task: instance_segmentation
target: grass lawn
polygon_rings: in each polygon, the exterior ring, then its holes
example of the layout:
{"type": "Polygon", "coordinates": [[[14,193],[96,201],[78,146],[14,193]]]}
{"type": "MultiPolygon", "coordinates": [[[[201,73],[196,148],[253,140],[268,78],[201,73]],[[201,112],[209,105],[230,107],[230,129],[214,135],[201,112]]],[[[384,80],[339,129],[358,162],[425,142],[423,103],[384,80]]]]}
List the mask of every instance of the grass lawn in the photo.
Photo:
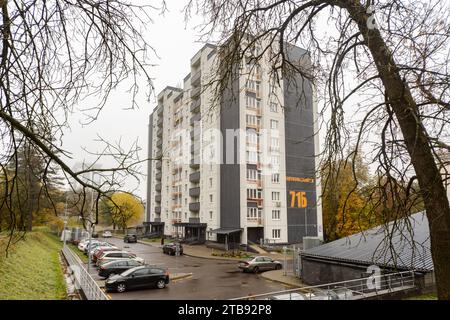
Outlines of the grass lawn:
{"type": "MultiPolygon", "coordinates": [[[[160,244],[161,242],[161,238],[153,238],[151,239],[145,238],[141,239],[140,240],[144,242],[156,244],[160,244]]],[[[169,243],[168,241],[167,243],[169,243]]]]}
{"type": "Polygon", "coordinates": [[[417,296],[405,298],[404,300],[437,300],[437,295],[432,293],[430,294],[425,294],[417,296]]]}
{"type": "Polygon", "coordinates": [[[8,257],[5,256],[4,246],[7,238],[2,235],[0,241],[0,300],[10,299],[21,300],[59,300],[66,299],[66,286],[59,258],[59,252],[62,247],[62,244],[57,237],[45,231],[40,230],[27,233],[24,240],[22,240],[10,247],[8,257]]]}
{"type": "Polygon", "coordinates": [[[73,244],[69,243],[67,243],[67,246],[80,258],[83,263],[87,263],[89,258],[83,252],[78,249],[78,247],[73,244]]]}

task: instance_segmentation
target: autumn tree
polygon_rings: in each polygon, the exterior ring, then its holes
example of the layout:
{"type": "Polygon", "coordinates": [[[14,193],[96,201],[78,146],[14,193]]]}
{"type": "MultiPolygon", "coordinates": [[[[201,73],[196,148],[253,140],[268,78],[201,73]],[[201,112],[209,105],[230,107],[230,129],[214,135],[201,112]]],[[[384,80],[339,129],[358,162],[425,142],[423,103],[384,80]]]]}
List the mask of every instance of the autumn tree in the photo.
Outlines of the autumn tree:
{"type": "MultiPolygon", "coordinates": [[[[345,149],[350,143],[358,150],[369,150],[368,164],[375,168],[375,175],[382,178],[377,188],[381,191],[384,183],[410,186],[412,181],[417,181],[430,226],[431,247],[439,299],[450,299],[450,211],[449,204],[440,171],[441,154],[449,152],[450,91],[449,62],[450,30],[448,1],[370,0],[251,0],[247,1],[217,0],[191,0],[187,7],[187,16],[193,9],[207,18],[203,29],[205,38],[219,37],[218,46],[220,61],[216,80],[211,82],[220,94],[227,88],[230,76],[249,54],[255,64],[262,60],[269,63],[273,81],[279,82],[281,72],[284,81],[292,82],[299,73],[305,81],[311,82],[316,90],[323,119],[322,126],[326,131],[322,158],[329,163],[345,160],[345,149]],[[301,60],[290,55],[290,42],[306,50],[301,60]],[[251,53],[256,44],[262,48],[257,55],[251,53]]],[[[410,206],[401,206],[403,212],[396,217],[406,217],[410,206]]],[[[391,193],[398,189],[390,186],[391,193]]]]}
{"type": "Polygon", "coordinates": [[[113,229],[118,228],[125,230],[129,225],[138,223],[142,220],[144,213],[144,207],[141,201],[133,195],[129,193],[122,192],[118,192],[113,194],[110,198],[104,202],[104,211],[102,216],[109,216],[109,220],[111,220],[113,227],[113,229]]]}
{"type": "MultiPolygon", "coordinates": [[[[108,194],[123,189],[125,179],[134,178],[139,181],[141,174],[140,164],[148,159],[139,159],[140,146],[136,143],[126,146],[120,143],[111,143],[99,136],[97,140],[97,151],[89,153],[96,159],[89,167],[76,170],[68,163],[73,156],[62,144],[62,138],[80,101],[89,96],[97,98],[96,102],[84,105],[82,110],[87,118],[86,125],[93,123],[100,115],[112,91],[128,78],[130,109],[137,106],[136,97],[140,88],[144,88],[146,94],[150,95],[152,91],[152,81],[149,72],[149,59],[153,50],[143,38],[145,27],[151,20],[149,15],[153,12],[161,12],[165,10],[164,0],[140,5],[128,0],[106,1],[77,0],[73,1],[18,1],[0,0],[1,23],[0,27],[0,133],[2,144],[0,155],[0,169],[6,177],[7,165],[12,162],[18,163],[20,155],[20,146],[25,145],[34,150],[43,158],[44,170],[39,177],[40,188],[39,193],[48,195],[48,184],[45,178],[52,167],[61,173],[71,191],[78,194],[76,198],[78,212],[85,224],[88,220],[85,213],[90,211],[89,196],[95,191],[94,217],[87,222],[94,225],[98,220],[99,201],[103,198],[108,198],[108,194]],[[85,178],[92,171],[104,177],[101,184],[85,178]],[[116,164],[108,168],[99,168],[98,163],[104,161],[116,164]]],[[[19,184],[18,175],[11,179],[6,179],[0,203],[0,208],[12,212],[12,197],[19,184]]],[[[12,235],[16,229],[25,229],[28,220],[23,219],[7,225],[12,235]]],[[[24,215],[33,211],[24,208],[24,215]]]]}

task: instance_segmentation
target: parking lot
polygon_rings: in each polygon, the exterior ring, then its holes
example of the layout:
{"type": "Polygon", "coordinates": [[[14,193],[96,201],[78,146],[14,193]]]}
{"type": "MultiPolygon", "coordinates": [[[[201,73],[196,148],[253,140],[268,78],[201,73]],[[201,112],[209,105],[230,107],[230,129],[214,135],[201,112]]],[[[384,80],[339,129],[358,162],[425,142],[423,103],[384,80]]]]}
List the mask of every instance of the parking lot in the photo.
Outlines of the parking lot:
{"type": "MultiPolygon", "coordinates": [[[[227,261],[190,257],[185,255],[177,257],[163,254],[161,249],[156,246],[152,246],[139,243],[125,243],[120,239],[112,238],[106,240],[121,249],[132,252],[145,259],[146,264],[159,265],[163,265],[168,268],[171,274],[180,273],[192,273],[192,276],[170,282],[168,286],[164,289],[148,289],[144,290],[128,291],[124,293],[108,293],[113,300],[125,299],[126,300],[146,300],[161,299],[165,300],[176,299],[227,299],[270,292],[283,290],[292,288],[282,284],[266,280],[258,274],[246,273],[241,272],[237,267],[237,261],[227,261]]],[[[96,269],[94,266],[90,268],[92,276],[102,285],[104,281],[96,274],[96,269]]]]}

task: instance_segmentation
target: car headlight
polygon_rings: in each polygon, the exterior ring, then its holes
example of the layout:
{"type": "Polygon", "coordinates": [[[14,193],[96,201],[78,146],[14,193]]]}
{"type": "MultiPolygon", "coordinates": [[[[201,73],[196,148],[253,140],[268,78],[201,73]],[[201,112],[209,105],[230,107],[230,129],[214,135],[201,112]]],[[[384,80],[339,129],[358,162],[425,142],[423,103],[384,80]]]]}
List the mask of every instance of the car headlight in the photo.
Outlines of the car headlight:
{"type": "Polygon", "coordinates": [[[114,283],[117,281],[114,279],[109,279],[105,282],[108,283],[114,283]]]}

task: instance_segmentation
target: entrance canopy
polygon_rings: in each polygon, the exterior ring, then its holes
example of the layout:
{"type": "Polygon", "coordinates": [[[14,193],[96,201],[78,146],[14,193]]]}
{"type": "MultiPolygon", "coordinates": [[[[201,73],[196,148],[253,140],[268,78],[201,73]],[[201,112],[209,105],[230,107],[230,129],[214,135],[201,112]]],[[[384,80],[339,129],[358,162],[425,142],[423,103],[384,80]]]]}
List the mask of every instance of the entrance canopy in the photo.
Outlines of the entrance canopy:
{"type": "Polygon", "coordinates": [[[206,228],[207,224],[205,223],[199,223],[187,222],[185,223],[181,222],[177,222],[179,223],[175,223],[174,226],[179,227],[197,228],[206,228]]]}
{"type": "Polygon", "coordinates": [[[164,225],[164,222],[149,221],[147,222],[143,222],[144,227],[146,225],[156,225],[154,226],[159,225],[164,225]]]}
{"type": "Polygon", "coordinates": [[[208,232],[219,234],[228,235],[234,233],[240,232],[244,230],[241,228],[219,228],[214,230],[212,230],[208,232]]]}

